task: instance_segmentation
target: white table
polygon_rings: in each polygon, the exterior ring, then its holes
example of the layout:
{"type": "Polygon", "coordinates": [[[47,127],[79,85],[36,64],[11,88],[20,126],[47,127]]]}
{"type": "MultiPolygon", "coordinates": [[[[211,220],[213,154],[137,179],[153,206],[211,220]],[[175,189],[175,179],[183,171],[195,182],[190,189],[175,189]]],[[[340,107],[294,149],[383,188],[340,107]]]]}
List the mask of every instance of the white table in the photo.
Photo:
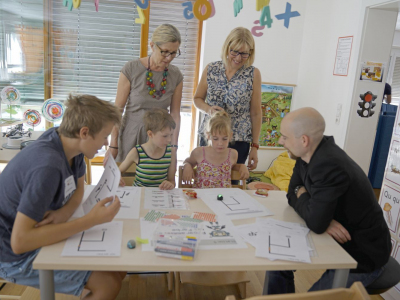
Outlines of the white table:
{"type": "MultiPolygon", "coordinates": [[[[212,250],[205,250],[199,251],[194,261],[184,261],[157,256],[152,252],[142,252],[140,243],[134,250],[128,249],[126,245],[129,240],[140,236],[139,220],[124,220],[121,257],[60,257],[65,241],[42,248],[33,263],[33,269],[40,269],[40,287],[42,300],[54,300],[54,289],[53,270],[81,270],[104,271],[212,271],[252,271],[285,270],[328,269],[336,269],[333,287],[344,287],[349,273],[349,269],[356,268],[357,262],[332,238],[326,233],[320,235],[310,232],[318,257],[311,257],[312,264],[283,261],[271,261],[267,259],[255,257],[255,249],[249,244],[247,249],[212,250]]],[[[275,214],[271,218],[292,222],[305,223],[287,203],[286,193],[282,191],[271,191],[269,197],[265,198],[256,197],[256,199],[275,214]]],[[[212,212],[201,199],[189,201],[191,211],[212,212]]],[[[236,220],[232,222],[236,225],[256,222],[254,218],[240,220],[236,220]]],[[[143,209],[144,193],[143,189],[142,194],[140,217],[144,216],[149,211],[143,209]]],[[[188,211],[166,211],[180,214],[188,214],[188,211]]]]}

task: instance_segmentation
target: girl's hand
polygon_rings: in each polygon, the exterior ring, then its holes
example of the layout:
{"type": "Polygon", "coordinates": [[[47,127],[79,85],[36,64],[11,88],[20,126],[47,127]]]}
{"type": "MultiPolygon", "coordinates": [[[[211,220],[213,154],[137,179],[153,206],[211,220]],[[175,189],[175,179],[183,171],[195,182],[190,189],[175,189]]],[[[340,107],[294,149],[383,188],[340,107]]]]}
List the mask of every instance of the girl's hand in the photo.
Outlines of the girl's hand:
{"type": "Polygon", "coordinates": [[[220,111],[224,111],[224,109],[218,106],[210,106],[207,112],[208,115],[213,115],[215,112],[220,111]]]}
{"type": "Polygon", "coordinates": [[[125,187],[126,184],[123,178],[121,177],[120,179],[119,186],[124,187],[125,187]]]}
{"type": "Polygon", "coordinates": [[[159,189],[162,190],[171,190],[175,188],[175,186],[172,182],[165,180],[160,184],[159,189]]]}
{"type": "Polygon", "coordinates": [[[112,195],[98,202],[91,210],[87,215],[91,220],[93,222],[93,226],[105,223],[110,222],[114,219],[115,216],[118,212],[121,206],[119,198],[116,195],[113,203],[112,203],[108,206],[106,206],[106,204],[111,202],[113,199],[112,195]]]}
{"type": "Polygon", "coordinates": [[[241,164],[240,167],[239,171],[240,175],[240,179],[243,180],[248,179],[249,177],[249,172],[247,166],[243,164],[241,164]]]}
{"type": "Polygon", "coordinates": [[[256,169],[258,162],[258,153],[257,148],[253,147],[252,146],[250,153],[249,152],[248,163],[248,168],[249,170],[253,170],[256,169]]]}
{"type": "Polygon", "coordinates": [[[191,184],[192,182],[193,177],[194,179],[194,174],[192,166],[188,163],[187,163],[184,165],[182,179],[183,183],[187,184],[191,184]]]}

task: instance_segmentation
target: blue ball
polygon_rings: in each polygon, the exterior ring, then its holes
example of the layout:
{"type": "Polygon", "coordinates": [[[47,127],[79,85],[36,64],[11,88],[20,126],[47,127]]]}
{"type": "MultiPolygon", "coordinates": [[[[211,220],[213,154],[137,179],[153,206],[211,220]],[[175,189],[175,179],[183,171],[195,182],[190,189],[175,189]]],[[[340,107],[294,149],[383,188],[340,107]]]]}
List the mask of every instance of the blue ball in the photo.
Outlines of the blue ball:
{"type": "Polygon", "coordinates": [[[136,246],[136,241],[134,240],[129,240],[127,244],[127,247],[130,249],[134,249],[136,246]]]}

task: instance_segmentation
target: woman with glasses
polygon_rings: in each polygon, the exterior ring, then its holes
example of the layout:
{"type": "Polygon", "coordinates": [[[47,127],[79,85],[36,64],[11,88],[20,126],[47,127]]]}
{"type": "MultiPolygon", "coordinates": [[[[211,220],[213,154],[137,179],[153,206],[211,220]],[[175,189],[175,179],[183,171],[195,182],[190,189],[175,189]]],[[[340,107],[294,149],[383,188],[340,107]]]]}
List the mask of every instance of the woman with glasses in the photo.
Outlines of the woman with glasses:
{"type": "Polygon", "coordinates": [[[118,161],[122,162],[132,148],[147,141],[147,133],[144,126],[143,117],[146,112],[155,108],[168,109],[176,124],[172,140],[172,162],[176,161],[176,156],[179,132],[180,128],[180,111],[183,82],[183,76],[178,67],[171,64],[172,60],[180,55],[181,36],[177,28],[169,24],[164,24],[157,27],[153,33],[150,45],[152,52],[149,56],[131,61],[125,64],[120,73],[117,89],[115,104],[124,113],[121,128],[113,128],[109,149],[106,157],[111,154],[118,161]]]}
{"type": "MultiPolygon", "coordinates": [[[[201,124],[199,132],[203,132],[204,126],[211,115],[217,111],[226,111],[230,116],[232,120],[232,127],[233,133],[232,142],[230,147],[238,151],[238,164],[244,164],[248,156],[248,166],[251,171],[257,167],[258,159],[257,151],[259,147],[258,143],[261,126],[261,118],[262,114],[261,105],[261,75],[259,70],[252,65],[255,58],[255,43],[251,33],[247,28],[239,27],[232,30],[226,39],[222,49],[222,61],[213,62],[207,65],[203,72],[202,77],[196,91],[194,98],[194,103],[196,107],[206,114],[201,124]]],[[[204,146],[208,144],[202,136],[200,144],[204,146]]]]}

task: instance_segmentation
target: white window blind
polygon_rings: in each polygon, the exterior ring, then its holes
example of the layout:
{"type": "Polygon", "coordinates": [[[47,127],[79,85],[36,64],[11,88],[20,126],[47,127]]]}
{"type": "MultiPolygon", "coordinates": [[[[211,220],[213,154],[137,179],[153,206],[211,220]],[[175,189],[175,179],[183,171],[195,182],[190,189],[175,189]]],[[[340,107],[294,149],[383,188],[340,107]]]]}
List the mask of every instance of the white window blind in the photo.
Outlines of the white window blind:
{"type": "Polygon", "coordinates": [[[115,101],[118,80],[121,68],[129,61],[139,57],[141,25],[134,22],[138,15],[135,2],[131,0],[102,0],[99,4],[99,12],[95,10],[94,1],[82,0],[79,9],[74,9],[70,11],[62,5],[63,0],[52,0],[53,6],[52,40],[53,44],[53,60],[52,69],[53,73],[52,88],[52,97],[61,100],[65,100],[70,92],[95,95],[101,99],[115,101]]]}
{"type": "Polygon", "coordinates": [[[149,41],[151,40],[151,36],[157,26],[167,23],[175,26],[180,31],[182,40],[180,48],[181,52],[181,55],[173,60],[172,64],[179,67],[184,77],[183,93],[182,98],[181,111],[190,112],[192,104],[193,94],[196,63],[196,57],[198,41],[197,37],[199,26],[199,22],[195,17],[189,20],[186,20],[183,15],[183,11],[182,0],[172,0],[166,1],[158,0],[151,0],[150,5],[149,41]]]}
{"type": "Polygon", "coordinates": [[[395,64],[393,72],[392,81],[392,86],[391,84],[392,90],[392,102],[391,104],[399,105],[400,97],[400,56],[398,57],[396,57],[395,64]]]}
{"type": "Polygon", "coordinates": [[[21,92],[21,100],[22,104],[32,104],[44,101],[44,82],[43,59],[44,47],[43,24],[43,0],[2,0],[0,3],[0,90],[9,85],[16,87],[21,92]]]}

